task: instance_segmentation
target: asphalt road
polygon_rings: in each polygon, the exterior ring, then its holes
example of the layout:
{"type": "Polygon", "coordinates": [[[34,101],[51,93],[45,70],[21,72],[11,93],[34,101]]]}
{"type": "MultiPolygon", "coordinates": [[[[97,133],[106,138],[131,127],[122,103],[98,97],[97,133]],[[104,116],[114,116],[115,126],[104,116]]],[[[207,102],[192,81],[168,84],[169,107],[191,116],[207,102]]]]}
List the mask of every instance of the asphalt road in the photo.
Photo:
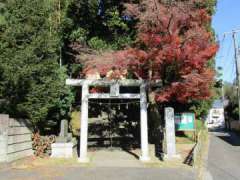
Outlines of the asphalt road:
{"type": "Polygon", "coordinates": [[[160,180],[158,179],[167,180],[194,180],[196,175],[193,170],[185,169],[161,168],[94,168],[72,167],[65,168],[61,167],[56,167],[52,168],[43,168],[23,170],[11,169],[0,170],[0,179],[3,180],[75,180],[79,179],[84,180],[160,180]]]}
{"type": "Polygon", "coordinates": [[[210,133],[210,143],[208,161],[207,174],[205,179],[208,180],[240,180],[240,137],[238,136],[234,133],[232,132],[216,131],[210,133]]]}

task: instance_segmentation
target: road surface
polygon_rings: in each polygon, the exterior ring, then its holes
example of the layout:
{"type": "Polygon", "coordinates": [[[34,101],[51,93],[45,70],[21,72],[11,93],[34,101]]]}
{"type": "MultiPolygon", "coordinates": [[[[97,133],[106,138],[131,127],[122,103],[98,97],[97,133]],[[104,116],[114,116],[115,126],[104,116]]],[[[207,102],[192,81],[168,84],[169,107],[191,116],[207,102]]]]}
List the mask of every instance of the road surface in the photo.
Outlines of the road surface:
{"type": "Polygon", "coordinates": [[[207,174],[205,179],[208,180],[240,180],[240,137],[234,133],[232,132],[226,132],[219,130],[218,131],[212,132],[210,134],[210,142],[208,160],[207,174]]]}

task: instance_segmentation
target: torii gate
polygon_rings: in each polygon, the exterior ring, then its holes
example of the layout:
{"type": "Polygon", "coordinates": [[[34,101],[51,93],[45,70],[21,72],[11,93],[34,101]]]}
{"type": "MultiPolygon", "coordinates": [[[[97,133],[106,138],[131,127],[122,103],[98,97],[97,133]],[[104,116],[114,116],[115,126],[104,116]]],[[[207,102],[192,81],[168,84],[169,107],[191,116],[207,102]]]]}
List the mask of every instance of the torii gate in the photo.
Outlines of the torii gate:
{"type": "Polygon", "coordinates": [[[145,81],[141,80],[132,80],[128,79],[124,80],[96,80],[74,79],[67,79],[66,82],[67,85],[76,86],[82,86],[81,114],[81,122],[80,145],[80,156],[78,161],[82,163],[86,163],[90,161],[87,155],[88,130],[88,100],[91,99],[140,99],[140,107],[141,141],[141,153],[140,160],[144,162],[150,161],[148,142],[148,127],[147,108],[146,85],[145,81]],[[89,86],[110,86],[110,93],[89,93],[89,86]],[[120,86],[133,86],[131,87],[140,86],[140,93],[135,94],[131,93],[131,94],[128,93],[120,94],[120,86]]]}

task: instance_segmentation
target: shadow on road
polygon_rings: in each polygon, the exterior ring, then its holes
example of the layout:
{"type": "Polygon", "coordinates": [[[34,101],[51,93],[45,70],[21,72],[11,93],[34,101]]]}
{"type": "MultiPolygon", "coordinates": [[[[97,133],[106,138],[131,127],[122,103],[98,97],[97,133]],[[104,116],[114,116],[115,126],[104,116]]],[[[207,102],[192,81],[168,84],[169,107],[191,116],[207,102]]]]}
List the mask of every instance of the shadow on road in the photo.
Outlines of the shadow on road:
{"type": "Polygon", "coordinates": [[[229,136],[218,136],[220,139],[232,145],[233,146],[240,146],[240,137],[238,137],[235,133],[231,132],[230,134],[229,132],[229,136]]]}
{"type": "Polygon", "coordinates": [[[214,133],[216,136],[217,137],[229,144],[233,146],[240,146],[240,136],[236,134],[237,133],[231,131],[227,131],[223,128],[215,128],[213,129],[209,129],[209,132],[214,133]]]}
{"type": "Polygon", "coordinates": [[[231,135],[229,136],[218,136],[218,137],[229,144],[231,144],[233,146],[240,146],[240,140],[238,139],[239,140],[234,139],[231,135]]]}

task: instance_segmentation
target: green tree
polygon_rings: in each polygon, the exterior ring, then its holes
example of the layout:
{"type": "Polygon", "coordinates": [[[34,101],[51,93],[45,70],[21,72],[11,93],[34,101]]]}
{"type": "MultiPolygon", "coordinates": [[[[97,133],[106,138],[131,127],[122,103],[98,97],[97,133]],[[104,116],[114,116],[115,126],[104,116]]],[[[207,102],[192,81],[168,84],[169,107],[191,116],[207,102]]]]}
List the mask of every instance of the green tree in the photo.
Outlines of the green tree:
{"type": "Polygon", "coordinates": [[[225,110],[227,114],[228,118],[232,119],[233,120],[237,120],[239,117],[238,101],[237,86],[235,84],[229,83],[225,83],[224,88],[225,99],[228,100],[228,104],[225,108],[225,110]]]}
{"type": "Polygon", "coordinates": [[[124,19],[124,12],[123,1],[104,0],[104,6],[100,14],[99,0],[73,0],[68,3],[66,10],[66,17],[64,18],[62,23],[64,31],[64,58],[66,64],[82,63],[83,56],[87,55],[97,54],[100,50],[100,52],[110,50],[118,50],[123,48],[132,44],[135,38],[135,26],[136,22],[133,20],[128,20],[124,19]]]}
{"type": "Polygon", "coordinates": [[[0,100],[0,112],[8,113],[13,116],[29,118],[35,127],[41,130],[45,128],[50,121],[57,123],[59,120],[68,116],[68,108],[72,99],[70,91],[65,85],[65,81],[66,75],[64,67],[60,68],[59,63],[59,50],[61,39],[58,32],[54,30],[56,26],[51,19],[53,12],[48,0],[9,0],[4,2],[3,11],[3,15],[4,23],[0,23],[0,100]]]}

